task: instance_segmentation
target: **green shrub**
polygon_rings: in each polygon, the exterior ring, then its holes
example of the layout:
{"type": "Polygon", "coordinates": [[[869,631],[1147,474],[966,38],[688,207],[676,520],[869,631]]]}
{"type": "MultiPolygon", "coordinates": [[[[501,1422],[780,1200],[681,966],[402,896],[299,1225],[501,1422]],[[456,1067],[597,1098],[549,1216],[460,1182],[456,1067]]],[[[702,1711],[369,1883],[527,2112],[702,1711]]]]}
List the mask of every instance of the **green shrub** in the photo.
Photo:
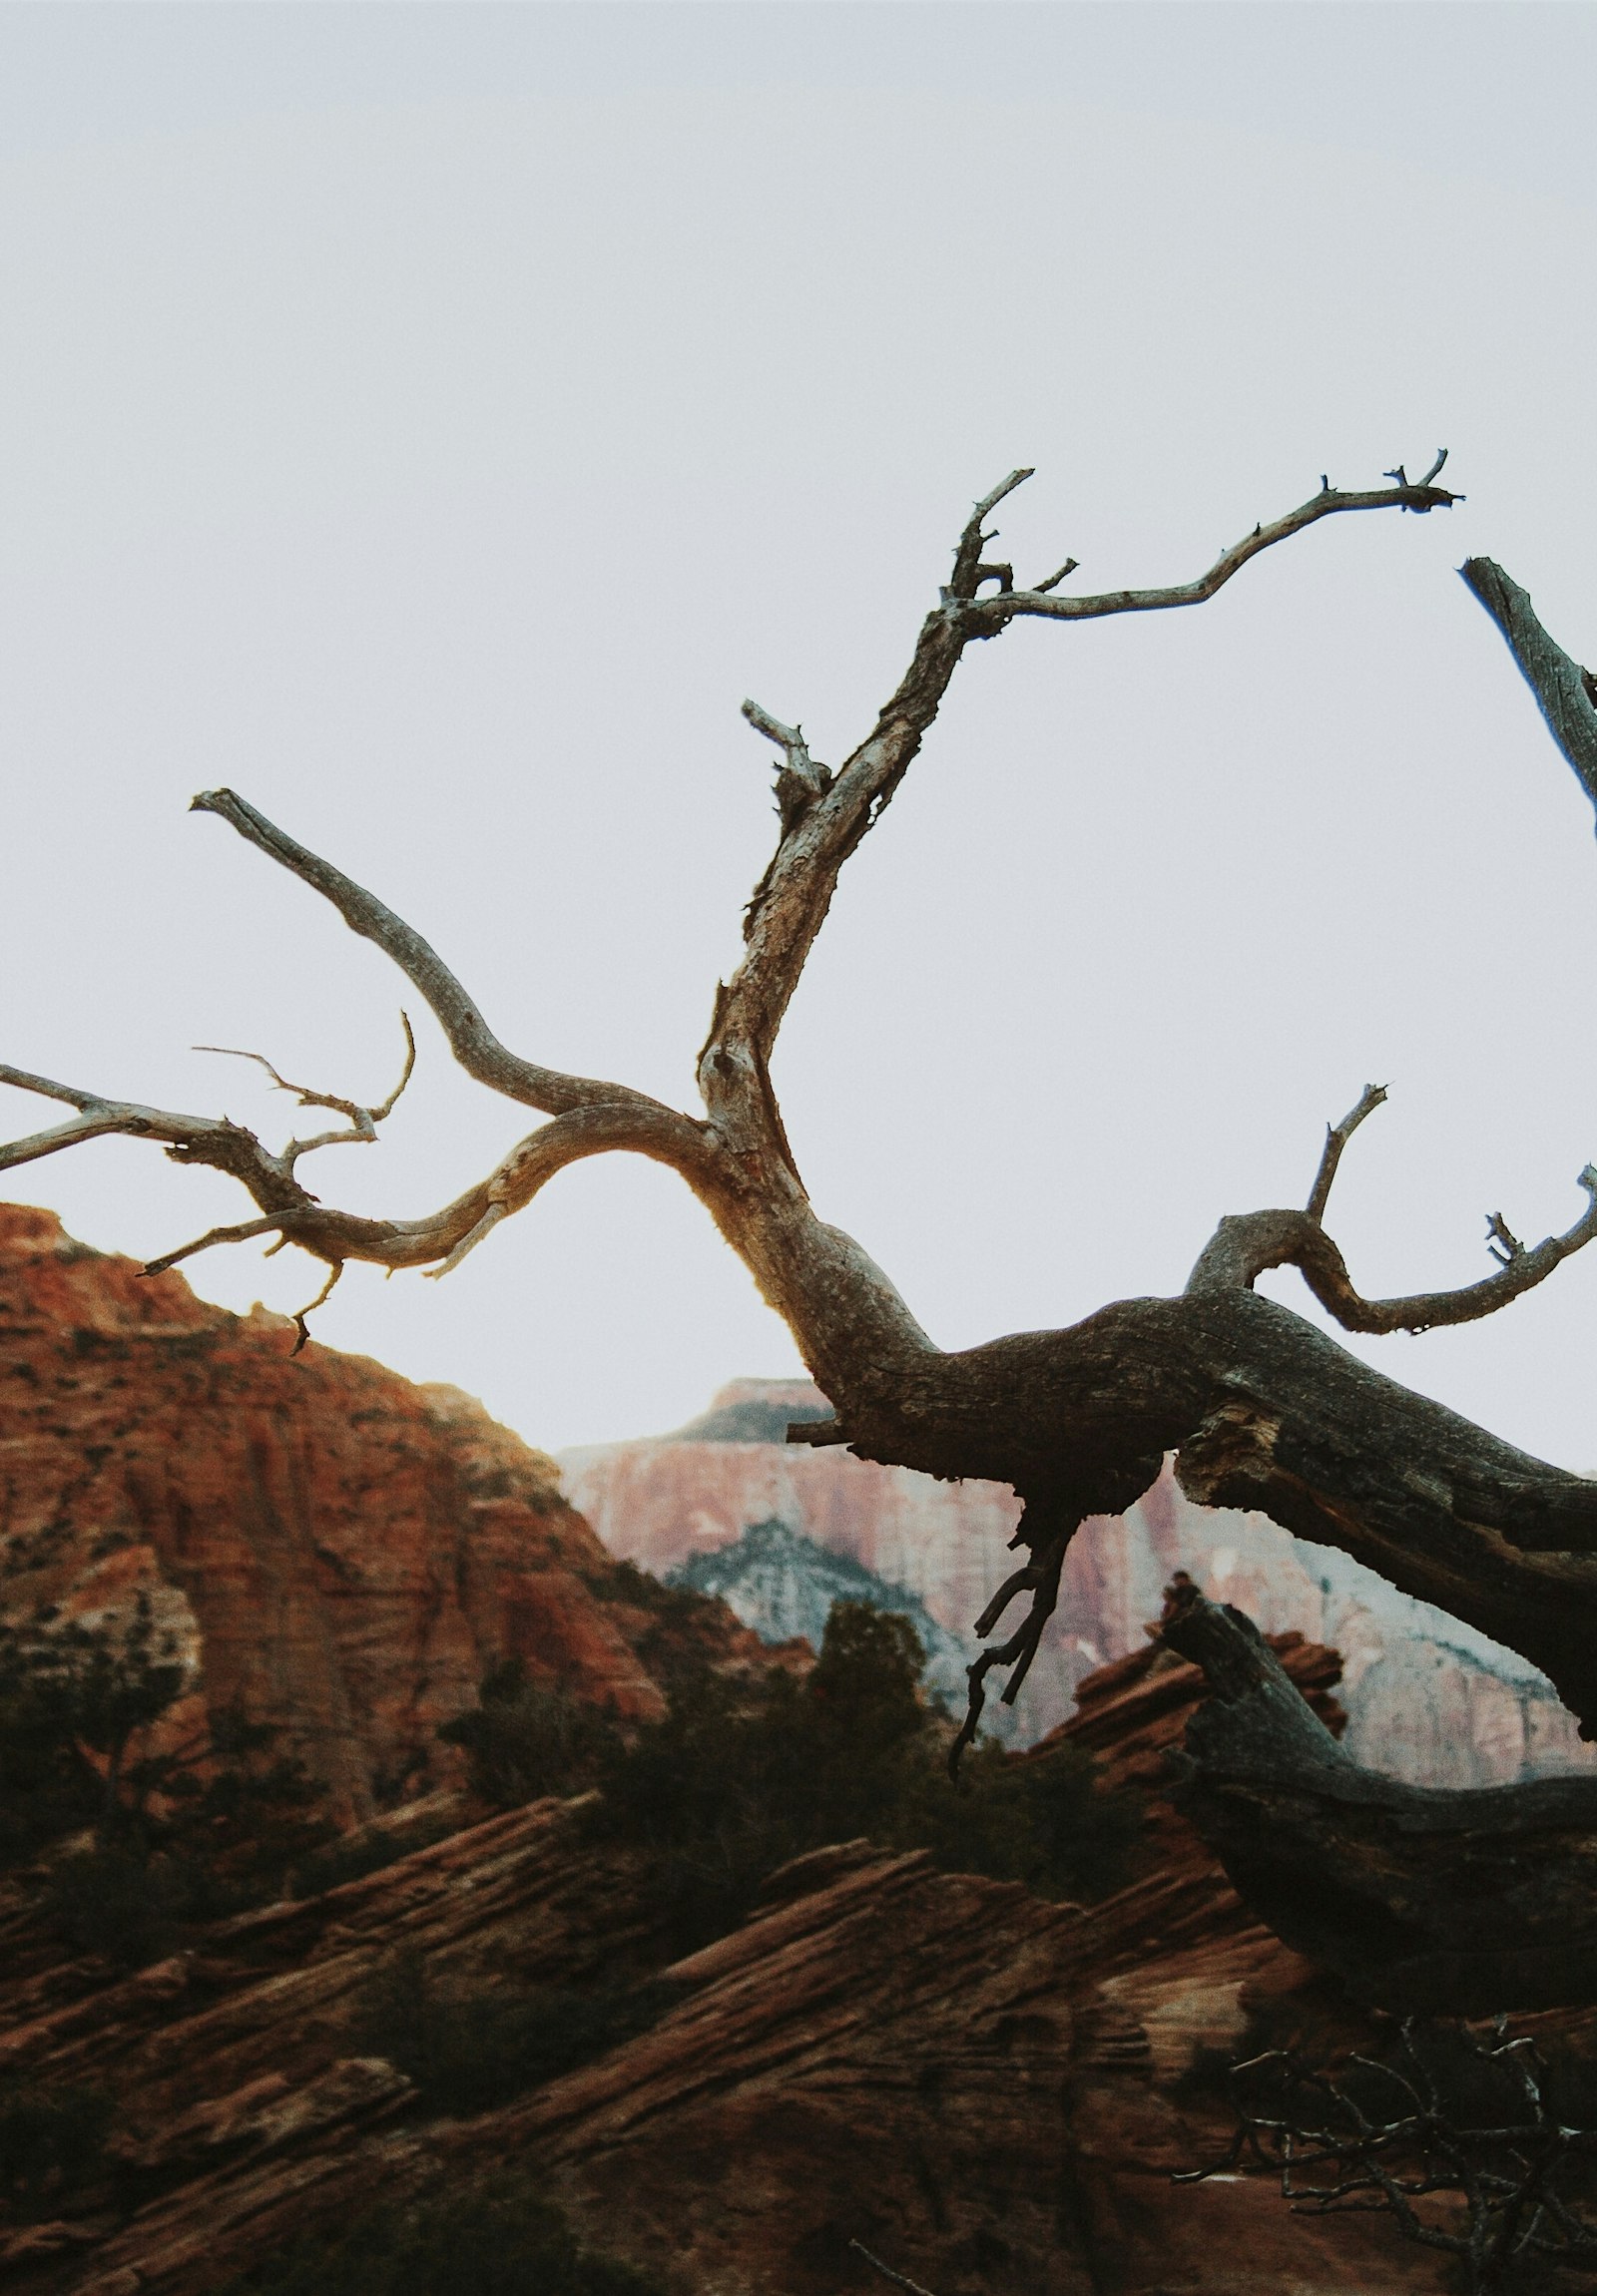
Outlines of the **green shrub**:
{"type": "Polygon", "coordinates": [[[380,2204],[333,2231],[303,2237],[271,2255],[226,2292],[228,2296],[657,2296],[655,2284],[631,2267],[587,2249],[577,2240],[559,2209],[539,2194],[526,2174],[508,2172],[474,2190],[429,2198],[408,2207],[380,2204]]]}
{"type": "Polygon", "coordinates": [[[0,1861],[22,1863],[51,1841],[91,1825],[107,1830],[115,1824],[126,1800],[124,1773],[128,1752],[137,1735],[171,1706],[187,1680],[172,1636],[158,1631],[148,1595],[141,1591],[125,1623],[88,1626],[45,1604],[29,1619],[0,1622],[0,1861]]]}
{"type": "Polygon", "coordinates": [[[590,2061],[652,2025],[677,1996],[677,1990],[664,1984],[614,1984],[587,1991],[561,1986],[467,1988],[431,1978],[420,1955],[403,1952],[382,1965],[368,1985],[353,2034],[360,2048],[388,2060],[414,2081],[433,2110],[462,2115],[486,2110],[590,2061]]]}
{"type": "Polygon", "coordinates": [[[0,1621],[0,1868],[46,1862],[45,1903],[67,1943],[129,1966],[171,1949],[186,1925],[232,1913],[278,1892],[288,1867],[335,1830],[319,1809],[324,1789],[297,1760],[270,1753],[274,1732],[227,1706],[189,1743],[152,1754],[148,1734],[191,1683],[172,1635],[158,1626],[148,1594],[140,1592],[126,1615],[87,1626],[44,1606],[25,1621],[0,1621]],[[92,1847],[52,1858],[49,1851],[77,1834],[90,1837],[92,1847]]]}
{"type": "Polygon", "coordinates": [[[63,2201],[81,2186],[94,2182],[102,2170],[104,2141],[113,2110],[112,2099],[96,2087],[0,2081],[0,2201],[23,2218],[57,2213],[63,2201]]]}
{"type": "Polygon", "coordinates": [[[49,1864],[42,1901],[60,1936],[79,1953],[96,1953],[122,1967],[139,1967],[176,1949],[193,1926],[221,1918],[280,1894],[290,1866],[334,1830],[319,1810],[319,1788],[295,1762],[279,1759],[263,1768],[250,1768],[247,1757],[273,1734],[224,1713],[205,1744],[218,1765],[205,1777],[171,1759],[143,1766],[160,1770],[159,1783],[145,1787],[163,1800],[120,1807],[116,1821],[102,1825],[90,1847],[55,1857],[49,1864]]]}
{"type": "Polygon", "coordinates": [[[1115,1893],[1132,1879],[1146,1823],[1141,1797],[1132,1789],[1106,1790],[1093,1756],[1068,1743],[1022,1760],[989,1743],[975,1745],[964,1757],[957,1789],[951,1789],[940,1763],[920,1767],[907,1790],[892,1836],[903,1847],[925,1846],[941,1868],[1020,1882],[1040,1897],[1091,1902],[1115,1893]]]}
{"type": "Polygon", "coordinates": [[[988,1743],[972,1749],[956,1789],[944,1770],[950,1725],[922,1694],[923,1652],[910,1622],[901,1615],[841,1602],[832,1607],[816,1663],[802,1678],[778,1668],[756,1677],[734,1675],[680,1649],[668,1674],[670,1709],[664,1720],[624,1736],[614,1721],[556,1692],[531,1686],[518,1666],[489,1677],[478,1710],[447,1726],[444,1734],[472,1751],[474,1783],[501,1804],[599,1785],[602,1799],[590,1822],[596,1834],[648,1852],[652,1903],[668,1951],[687,1954],[745,1918],[772,1869],[814,1847],[864,1836],[896,1849],[927,1848],[940,1867],[1021,1882],[1043,1896],[1094,1899],[1128,1881],[1144,1818],[1136,1794],[1104,1791],[1092,1757],[1069,1747],[1021,1760],[988,1743]]]}
{"type": "Polygon", "coordinates": [[[1022,1761],[989,1744],[969,1754],[957,1789],[945,1774],[948,1725],[921,1698],[921,1647],[906,1618],[840,1603],[831,1610],[817,1663],[802,1680],[780,1672],[753,1686],[704,1670],[678,1678],[668,1719],[612,1752],[602,1770],[601,1827],[654,1853],[656,1901],[675,1951],[688,1952],[744,1919],[772,1868],[813,1847],[861,1836],[901,1849],[926,1848],[940,1867],[1022,1882],[1043,1896],[1097,1898],[1123,1885],[1144,1823],[1136,1795],[1104,1792],[1092,1758],[1072,1748],[1022,1761]]]}
{"type": "Polygon", "coordinates": [[[438,1737],[466,1749],[471,1787],[486,1799],[504,1807],[516,1806],[548,1794],[581,1792],[591,1784],[618,1737],[612,1717],[575,1697],[562,1686],[533,1682],[519,1657],[492,1670],[479,1685],[479,1705],[441,1726],[438,1737]]]}
{"type": "Polygon", "coordinates": [[[459,1819],[453,1815],[436,1814],[404,1828],[386,1828],[331,1841],[313,1849],[294,1864],[287,1878],[287,1895],[302,1900],[367,1876],[433,1845],[459,1830],[459,1819]]]}

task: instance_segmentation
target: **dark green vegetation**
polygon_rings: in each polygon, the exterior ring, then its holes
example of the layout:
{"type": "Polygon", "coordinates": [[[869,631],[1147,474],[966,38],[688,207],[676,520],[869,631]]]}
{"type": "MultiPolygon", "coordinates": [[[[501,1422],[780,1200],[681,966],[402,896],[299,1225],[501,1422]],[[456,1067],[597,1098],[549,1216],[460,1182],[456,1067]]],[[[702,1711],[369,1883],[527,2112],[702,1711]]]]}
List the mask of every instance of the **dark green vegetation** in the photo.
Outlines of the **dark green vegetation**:
{"type": "Polygon", "coordinates": [[[421,1955],[396,1954],[374,1977],[352,2039],[362,2050],[385,2059],[415,2082],[428,2108],[457,2116],[485,2110],[576,2067],[647,2029],[678,1997],[678,1989],[663,1983],[615,1983],[588,1990],[556,1985],[524,1987],[451,1985],[430,1976],[421,1955]]]}
{"type": "Polygon", "coordinates": [[[104,2141],[114,2112],[113,2100],[102,2090],[84,2085],[38,2084],[12,2079],[0,2082],[0,2201],[8,2211],[25,2220],[54,2214],[84,2185],[94,2183],[104,2168],[104,2141]]]}
{"type": "MultiPolygon", "coordinates": [[[[648,1852],[664,1933],[673,1951],[686,1952],[737,1925],[754,1904],[765,1876],[795,1856],[826,1844],[866,1837],[891,1848],[928,1850],[940,1867],[1021,1882],[1044,1897],[1095,1899],[1129,1880],[1142,1814],[1135,1796],[1103,1791],[1090,1759],[1067,1745],[1026,1759],[983,1745],[967,1760],[957,1791],[945,1776],[948,1719],[921,1695],[921,1645],[903,1616],[840,1603],[830,1612],[818,1660],[802,1678],[778,1668],[750,1677],[714,1669],[690,1649],[664,1664],[671,1704],[664,1722],[624,1735],[612,1720],[509,1667],[486,1678],[479,1707],[444,1732],[470,1750],[476,1789],[505,1806],[541,1793],[600,1790],[590,1822],[597,1833],[648,1852]]],[[[657,1590],[651,1601],[698,1608],[703,1600],[680,1590],[657,1590]]]]}
{"type": "Polygon", "coordinates": [[[632,2268],[581,2247],[561,2214],[525,2177],[508,2172],[485,2185],[403,2206],[385,2204],[362,2213],[334,2235],[309,2235],[272,2254],[247,2278],[233,2283],[224,2296],[654,2296],[654,2284],[632,2268]]]}
{"type": "Polygon", "coordinates": [[[288,1868],[334,1832],[320,1810],[321,1789],[297,1761],[272,1754],[273,1732],[227,1708],[213,1715],[208,1728],[183,1743],[152,1746],[152,1732],[191,1685],[172,1638],[159,1630],[143,1594],[125,1620],[87,1625],[44,1608],[28,1621],[0,1626],[0,1873],[20,1874],[41,1894],[64,1944],[133,1967],[180,1943],[186,1925],[211,1920],[278,1894],[288,1868]]]}

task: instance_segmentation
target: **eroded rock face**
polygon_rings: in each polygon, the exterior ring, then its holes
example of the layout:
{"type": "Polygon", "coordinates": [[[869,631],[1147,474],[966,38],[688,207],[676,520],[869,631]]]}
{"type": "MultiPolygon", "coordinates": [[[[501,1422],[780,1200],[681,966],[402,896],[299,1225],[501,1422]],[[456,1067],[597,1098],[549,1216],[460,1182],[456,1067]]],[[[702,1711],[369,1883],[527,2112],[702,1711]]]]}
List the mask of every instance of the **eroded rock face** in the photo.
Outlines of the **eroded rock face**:
{"type": "MultiPolygon", "coordinates": [[[[59,2223],[0,2229],[0,2271],[31,2296],[208,2296],[280,2242],[359,2211],[525,2160],[564,2202],[580,2235],[679,2288],[736,2296],[823,2296],[874,2286],[851,2241],[937,2296],[1272,2296],[1283,2287],[1329,2296],[1443,2288],[1448,2259],[1403,2245],[1379,2219],[1293,2216],[1267,2180],[1174,2185],[1171,2173],[1220,2158],[1232,2125],[1217,2082],[1193,2078],[1206,2053],[1234,2054],[1264,2029],[1325,2046],[1370,2046],[1371,2024],[1250,1919],[1199,1841],[1166,1810],[1151,1872],[1086,1912],[857,1841],[813,1852],[774,1875],[746,1925],[668,1971],[676,2001],[651,2029],[494,2111],[443,2119],[362,2034],[361,2003],[373,1972],[402,1947],[442,1978],[517,1986],[648,1971],[653,1950],[646,1872],[631,1855],[585,1834],[583,1805],[545,1801],[463,1829],[324,1896],[216,1923],[191,1951],[114,1982],[88,1965],[41,1966],[24,1921],[5,1932],[18,1977],[0,1976],[0,2066],[37,2081],[96,2080],[116,2094],[119,2192],[85,2191],[59,2223]]],[[[1091,1683],[1072,1729],[1123,1775],[1152,1781],[1191,1713],[1198,1670],[1148,1643],[1091,1683]]],[[[1281,1651],[1290,1674],[1327,1711],[1337,1662],[1296,1636],[1281,1651]]]]}
{"type": "MultiPolygon", "coordinates": [[[[483,1671],[509,1655],[637,1718],[662,1712],[661,1694],[637,1650],[650,1621],[627,1602],[612,1559],[561,1495],[556,1468],[453,1388],[416,1386],[373,1362],[313,1345],[291,1358],[291,1327],[261,1310],[244,1319],[198,1300],[178,1273],[143,1279],[135,1262],[75,1244],[47,1210],[0,1206],[0,1606],[16,1614],[48,1602],[87,1617],[113,1616],[144,1588],[201,1684],[176,1722],[187,1735],[202,1703],[240,1701],[252,1718],[274,1724],[350,1815],[453,1776],[458,1757],[435,1742],[436,1725],[470,1704],[483,1671]]],[[[727,1616],[729,1646],[754,1641],[727,1616]]]]}
{"type": "MultiPolygon", "coordinates": [[[[1212,1600],[1236,1602],[1269,1630],[1299,1629],[1342,1651],[1349,1749],[1361,1764],[1417,1782],[1464,1787],[1589,1766],[1597,1759],[1543,1676],[1516,1655],[1393,1590],[1337,1552],[1298,1541],[1261,1515],[1201,1509],[1185,1499],[1168,1471],[1126,1516],[1085,1524],[1068,1553],[1058,1609],[1014,1713],[990,1699],[983,1720],[1027,1743],[1065,1720],[1084,1676],[1135,1642],[1175,1570],[1186,1569],[1212,1600]]],[[[660,1575],[735,1544],[748,1527],[773,1518],[919,1597],[933,1618],[973,1654],[970,1624],[1014,1564],[1006,1546],[1020,1512],[1009,1488],[972,1481],[956,1485],[854,1459],[842,1449],[785,1445],[787,1421],[825,1414],[824,1401],[808,1382],[744,1380],[723,1389],[706,1415],[677,1435],[570,1451],[560,1459],[566,1491],[612,1552],[660,1575]]],[[[762,1626],[759,1609],[729,1585],[728,1599],[749,1623],[762,1626]]]]}

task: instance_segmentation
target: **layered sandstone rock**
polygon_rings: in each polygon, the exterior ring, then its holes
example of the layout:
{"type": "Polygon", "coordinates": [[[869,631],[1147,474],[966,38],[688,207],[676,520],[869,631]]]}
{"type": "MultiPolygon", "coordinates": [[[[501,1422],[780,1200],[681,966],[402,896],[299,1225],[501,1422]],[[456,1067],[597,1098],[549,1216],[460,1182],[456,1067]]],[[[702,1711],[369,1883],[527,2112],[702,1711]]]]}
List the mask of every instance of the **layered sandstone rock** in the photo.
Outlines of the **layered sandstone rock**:
{"type": "MultiPolygon", "coordinates": [[[[188,1662],[197,1688],[176,1724],[187,1734],[203,1704],[239,1701],[253,1718],[275,1725],[350,1815],[455,1775],[435,1728],[470,1703],[484,1670],[509,1655],[635,1717],[659,1714],[662,1697],[637,1649],[649,1629],[606,1551],[562,1496],[555,1467],[452,1388],[416,1386],[371,1361],[311,1345],[294,1358],[291,1326],[259,1310],[244,1319],[198,1300],[179,1273],[141,1278],[136,1263],[73,1243],[49,1211],[0,1205],[0,1607],[17,1616],[48,1603],[86,1618],[116,1617],[142,1589],[188,1662]]],[[[754,1641],[727,1617],[727,1647],[754,1641]]]]}
{"type": "MultiPolygon", "coordinates": [[[[668,1971],[678,2000],[650,2030],[497,2110],[445,2120],[361,2038],[362,1989],[397,1947],[443,1977],[517,1985],[649,1969],[653,1941],[643,1869],[585,1836],[582,1805],[545,1802],[484,1821],[326,1896],[219,1923],[188,1953],[116,1982],[80,1964],[0,1985],[0,2065],[40,2082],[95,2079],[119,2098],[114,2184],[76,2196],[71,2214],[0,2234],[0,2266],[27,2296],[208,2296],[278,2243],[372,2203],[461,2186],[476,2172],[530,2162],[590,2241],[655,2272],[663,2285],[735,2296],[824,2296],[876,2286],[853,2241],[935,2294],[1268,2296],[1285,2287],[1330,2296],[1443,2287],[1446,2260],[1402,2245],[1380,2220],[1293,2216],[1269,2183],[1230,2175],[1193,2188],[1171,2174],[1220,2157],[1230,2117],[1204,2066],[1266,2028],[1331,2046],[1370,2045],[1373,2029],[1250,1919],[1195,1837],[1165,1812],[1153,1871],[1087,1912],[856,1842],[819,1850],[774,1875],[748,1924],[668,1971]]],[[[1090,1685],[1074,1730],[1121,1772],[1151,1782],[1191,1712],[1197,1672],[1148,1643],[1090,1685]]],[[[1336,1659],[1294,1636],[1282,1650],[1289,1672],[1324,1705],[1336,1659]]]]}
{"type": "MultiPolygon", "coordinates": [[[[1135,1643],[1174,1571],[1186,1568],[1211,1599],[1237,1603],[1269,1630],[1299,1629],[1342,1651],[1350,1749],[1361,1764],[1419,1782],[1468,1787],[1591,1764],[1596,1759],[1545,1679],[1516,1655],[1395,1592],[1338,1553],[1297,1541],[1263,1516],[1201,1509],[1186,1500],[1168,1472],[1125,1517],[1086,1524],[1068,1553],[1059,1606],[1014,1717],[991,1699],[984,1718],[1023,1742],[1045,1734],[1069,1714],[1077,1687],[1087,1673],[1135,1643]]],[[[785,1445],[786,1423],[826,1413],[824,1401],[807,1381],[746,1381],[724,1388],[704,1418],[673,1436],[582,1449],[561,1456],[565,1490],[611,1551],[659,1576],[737,1543],[747,1528],[773,1518],[918,1596],[934,1619],[973,1653],[970,1625],[1014,1563],[1006,1548],[1020,1511],[1009,1488],[976,1482],[951,1484],[853,1459],[845,1450],[785,1445]]],[[[763,1624],[758,1608],[729,1584],[728,1599],[750,1624],[763,1624]]]]}

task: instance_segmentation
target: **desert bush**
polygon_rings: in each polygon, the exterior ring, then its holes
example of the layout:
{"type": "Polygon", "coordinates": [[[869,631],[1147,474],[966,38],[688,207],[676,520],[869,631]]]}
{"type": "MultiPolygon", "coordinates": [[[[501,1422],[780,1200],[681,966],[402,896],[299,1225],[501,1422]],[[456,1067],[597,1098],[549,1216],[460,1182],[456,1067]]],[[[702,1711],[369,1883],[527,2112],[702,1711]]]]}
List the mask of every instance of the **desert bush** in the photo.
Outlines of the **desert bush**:
{"type": "Polygon", "coordinates": [[[1018,1881],[1048,1897],[1097,1898],[1124,1884],[1144,1822],[1138,1796],[1104,1791],[1092,1758],[1069,1747],[1023,1761],[983,1744],[968,1757],[957,1789],[946,1776],[950,1724],[922,1693],[923,1651],[906,1617],[840,1602],[830,1612],[816,1663],[801,1677],[778,1668],[754,1677],[727,1671],[678,1646],[666,1675],[671,1707],[663,1721],[623,1734],[612,1718],[528,1682],[520,1668],[505,1668],[485,1682],[480,1706],[444,1731],[472,1752],[474,1784],[501,1804],[598,1785],[602,1798],[590,1821],[597,1835],[642,1849],[651,1859],[651,1898],[668,1949],[683,1954],[725,1932],[748,1914],[771,1870],[810,1848],[863,1836],[898,1849],[927,1848],[939,1866],[1018,1881]]]}
{"type": "Polygon", "coordinates": [[[1343,2050],[1320,2064],[1293,2048],[1274,2048],[1232,2065],[1229,2085],[1237,2129],[1221,2160],[1177,2175],[1177,2182],[1198,2182],[1213,2174],[1266,2174],[1300,2215],[1348,2211],[1387,2216],[1398,2236],[1448,2257],[1451,2284],[1466,2296],[1551,2296],[1573,2274],[1590,2286],[1597,2247],[1597,2129],[1568,2116],[1593,2094],[1592,2062],[1579,2037],[1564,2040],[1557,2063],[1545,2058],[1532,2035],[1511,2036],[1505,2016],[1486,2026],[1468,2021],[1407,2019],[1376,2053],[1343,2050]]]}
{"type": "Polygon", "coordinates": [[[550,1985],[521,1988],[508,1982],[474,1987],[443,1981],[429,1974],[420,1955],[402,1952],[374,1973],[358,2014],[353,2037],[362,2049],[387,2059],[416,2083],[430,2108],[459,2115],[489,2109],[598,2056],[652,2025],[678,1995],[666,1984],[613,1984],[589,1990],[550,1985]]]}
{"type": "Polygon", "coordinates": [[[652,2296],[656,2285],[624,2263],[597,2254],[579,2242],[559,2209],[539,2193],[526,2173],[508,2172],[473,2190],[426,2198],[411,2205],[379,2204],[332,2231],[305,2236],[273,2253],[224,2293],[228,2296],[652,2296]]]}
{"type": "Polygon", "coordinates": [[[562,1685],[534,1682],[518,1657],[492,1670],[480,1684],[478,1705],[441,1726],[439,1737],[466,1750],[472,1790],[500,1806],[515,1806],[551,1793],[575,1794],[593,1783],[618,1734],[610,1715],[578,1698],[562,1685]]]}
{"type": "Polygon", "coordinates": [[[98,2179],[104,2164],[104,2141],[113,2111],[112,2099],[95,2087],[8,2080],[0,2083],[0,2199],[10,2213],[26,2218],[56,2213],[74,2191],[98,2179]]]}

